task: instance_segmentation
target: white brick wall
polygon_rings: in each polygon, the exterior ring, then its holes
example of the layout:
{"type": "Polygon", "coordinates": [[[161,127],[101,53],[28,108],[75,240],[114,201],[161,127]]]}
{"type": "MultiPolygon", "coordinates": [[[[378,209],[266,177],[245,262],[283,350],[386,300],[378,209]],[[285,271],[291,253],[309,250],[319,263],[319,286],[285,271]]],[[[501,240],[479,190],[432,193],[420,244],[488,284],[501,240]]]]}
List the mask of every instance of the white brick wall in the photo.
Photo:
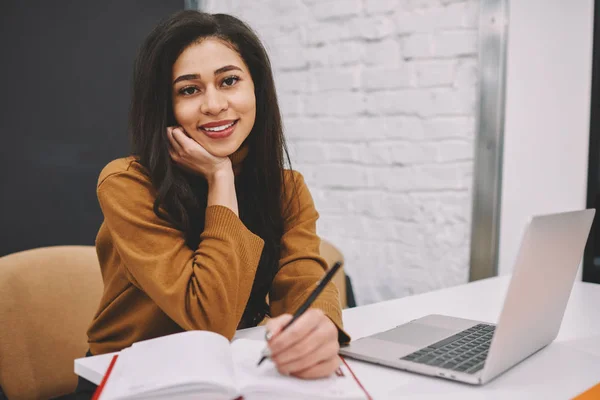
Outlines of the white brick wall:
{"type": "Polygon", "coordinates": [[[303,173],[312,193],[321,216],[318,226],[319,234],[339,247],[345,255],[347,273],[351,276],[358,303],[365,304],[466,282],[468,275],[477,65],[477,0],[221,0],[205,0],[205,11],[230,13],[248,22],[258,33],[270,53],[294,168],[303,173]]]}

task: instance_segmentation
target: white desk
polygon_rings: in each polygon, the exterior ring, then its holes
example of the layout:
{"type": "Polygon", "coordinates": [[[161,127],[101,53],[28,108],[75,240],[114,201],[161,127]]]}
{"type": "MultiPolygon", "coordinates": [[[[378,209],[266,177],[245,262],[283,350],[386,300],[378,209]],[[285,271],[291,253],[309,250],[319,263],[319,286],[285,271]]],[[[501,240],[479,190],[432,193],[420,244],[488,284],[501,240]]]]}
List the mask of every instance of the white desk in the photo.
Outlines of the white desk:
{"type": "MultiPolygon", "coordinates": [[[[419,375],[348,359],[349,363],[357,376],[375,399],[527,399],[570,399],[600,381],[600,285],[577,282],[574,286],[558,337],[553,343],[498,377],[487,385],[480,387],[419,375]]],[[[389,329],[425,315],[437,313],[495,323],[499,316],[508,284],[508,277],[499,277],[423,294],[346,310],[343,315],[345,327],[354,339],[389,329]]],[[[236,332],[236,338],[244,337],[263,340],[264,328],[252,328],[236,332]]],[[[94,366],[94,370],[105,371],[111,357],[99,356],[94,366]]],[[[99,373],[95,379],[99,382],[102,378],[99,373]]]]}
{"type": "MultiPolygon", "coordinates": [[[[354,360],[351,365],[375,398],[400,398],[423,399],[443,398],[472,399],[566,399],[574,396],[600,381],[600,285],[577,282],[573,289],[558,337],[552,344],[508,371],[483,387],[476,387],[435,378],[424,377],[394,370],[394,375],[389,375],[390,382],[382,382],[376,375],[387,368],[368,365],[354,360]]],[[[354,339],[388,329],[424,315],[436,313],[496,323],[502,308],[505,294],[508,287],[509,276],[480,281],[442,290],[344,311],[345,326],[354,339]]]]}
{"type": "MultiPolygon", "coordinates": [[[[600,285],[576,282],[572,292],[558,337],[553,343],[498,377],[487,385],[480,387],[424,376],[347,359],[357,376],[375,399],[528,399],[569,399],[600,382],[600,285]]],[[[499,316],[510,277],[498,277],[418,295],[345,310],[343,315],[345,327],[353,339],[386,330],[428,314],[443,314],[495,323],[499,316]]],[[[238,332],[237,337],[261,338],[263,332],[253,329],[238,332]]]]}

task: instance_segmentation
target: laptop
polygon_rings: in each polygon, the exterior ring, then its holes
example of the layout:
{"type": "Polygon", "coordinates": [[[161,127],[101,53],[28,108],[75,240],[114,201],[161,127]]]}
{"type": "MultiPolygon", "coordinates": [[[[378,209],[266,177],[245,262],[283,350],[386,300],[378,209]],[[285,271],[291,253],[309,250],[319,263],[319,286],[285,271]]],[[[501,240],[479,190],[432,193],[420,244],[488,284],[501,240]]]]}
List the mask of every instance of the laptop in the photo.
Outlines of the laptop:
{"type": "Polygon", "coordinates": [[[547,345],[556,338],[573,285],[595,213],[594,209],[584,210],[532,217],[527,225],[500,316],[496,325],[490,323],[440,315],[428,315],[386,331],[353,341],[340,350],[340,355],[417,373],[478,385],[485,384],[547,345]]]}

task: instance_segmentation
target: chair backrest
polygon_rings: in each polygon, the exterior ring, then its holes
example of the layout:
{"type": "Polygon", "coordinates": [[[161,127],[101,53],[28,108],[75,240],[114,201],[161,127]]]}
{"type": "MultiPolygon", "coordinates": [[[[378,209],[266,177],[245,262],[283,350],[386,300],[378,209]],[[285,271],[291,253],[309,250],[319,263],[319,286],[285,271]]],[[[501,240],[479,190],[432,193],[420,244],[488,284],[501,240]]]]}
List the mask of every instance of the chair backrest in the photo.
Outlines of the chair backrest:
{"type": "Polygon", "coordinates": [[[341,252],[334,246],[329,242],[325,240],[321,239],[320,250],[321,255],[327,262],[329,269],[338,261],[342,262],[342,267],[335,275],[332,280],[333,282],[339,290],[341,306],[343,308],[347,308],[347,292],[346,287],[345,274],[343,268],[344,258],[341,252]]]}
{"type": "Polygon", "coordinates": [[[73,359],[84,356],[88,348],[86,330],[98,307],[103,287],[97,256],[93,246],[58,246],[33,249],[0,257],[0,385],[9,399],[44,399],[71,392],[75,389],[77,378],[73,371],[73,359]]]}

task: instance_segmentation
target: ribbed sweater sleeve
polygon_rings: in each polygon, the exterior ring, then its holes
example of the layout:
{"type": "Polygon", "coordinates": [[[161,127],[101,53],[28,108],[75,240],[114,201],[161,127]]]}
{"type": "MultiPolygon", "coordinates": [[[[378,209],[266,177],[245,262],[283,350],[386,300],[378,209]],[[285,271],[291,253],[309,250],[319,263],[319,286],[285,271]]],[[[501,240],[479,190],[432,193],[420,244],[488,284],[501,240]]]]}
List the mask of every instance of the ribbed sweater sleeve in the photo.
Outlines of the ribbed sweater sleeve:
{"type": "MultiPolygon", "coordinates": [[[[270,295],[271,309],[272,316],[295,312],[310,294],[327,269],[326,261],[320,256],[320,239],[316,233],[316,222],[319,216],[315,208],[313,200],[301,174],[297,172],[288,171],[288,178],[286,182],[287,201],[289,205],[285,219],[284,230],[279,270],[275,277],[270,295]]],[[[334,323],[338,328],[340,344],[349,342],[350,338],[343,328],[339,291],[331,281],[315,301],[311,307],[321,309],[334,323]]]]}
{"type": "Polygon", "coordinates": [[[121,258],[124,271],[133,284],[153,300],[163,312],[185,330],[197,329],[214,331],[232,339],[246,306],[264,243],[262,239],[252,233],[230,209],[222,206],[211,206],[206,209],[205,228],[201,235],[199,246],[195,249],[188,248],[182,233],[166,221],[156,216],[153,210],[155,194],[149,179],[134,168],[104,177],[100,182],[97,189],[98,198],[115,247],[121,258]]]}

